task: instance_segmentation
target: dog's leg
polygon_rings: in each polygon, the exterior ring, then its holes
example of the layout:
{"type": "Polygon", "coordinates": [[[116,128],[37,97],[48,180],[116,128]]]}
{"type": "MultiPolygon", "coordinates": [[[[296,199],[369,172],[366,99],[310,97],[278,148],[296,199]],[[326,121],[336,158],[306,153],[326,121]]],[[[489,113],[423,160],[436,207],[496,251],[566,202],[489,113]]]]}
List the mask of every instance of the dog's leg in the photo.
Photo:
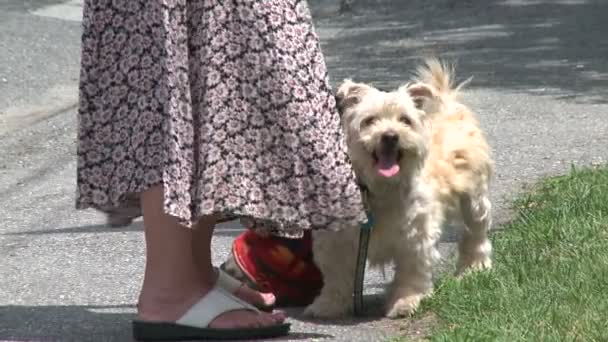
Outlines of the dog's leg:
{"type": "Polygon", "coordinates": [[[481,196],[474,198],[469,195],[463,195],[460,199],[460,206],[463,220],[466,226],[459,244],[459,257],[457,267],[457,274],[462,274],[469,270],[478,270],[490,268],[492,265],[490,256],[492,248],[488,235],[492,220],[491,213],[491,203],[486,193],[481,196]]]}
{"type": "Polygon", "coordinates": [[[436,248],[436,244],[440,236],[439,220],[426,215],[422,215],[417,221],[415,234],[407,238],[403,245],[402,249],[398,251],[395,261],[395,277],[392,283],[389,295],[386,310],[386,317],[393,318],[412,315],[424,297],[431,294],[433,286],[432,277],[432,267],[439,258],[439,253],[436,248]]]}
{"type": "Polygon", "coordinates": [[[357,253],[358,236],[359,230],[355,228],[348,228],[338,232],[326,231],[313,231],[313,253],[315,262],[323,274],[323,286],[319,295],[304,311],[305,316],[321,318],[333,318],[348,315],[353,311],[353,301],[354,281],[357,253]]]}

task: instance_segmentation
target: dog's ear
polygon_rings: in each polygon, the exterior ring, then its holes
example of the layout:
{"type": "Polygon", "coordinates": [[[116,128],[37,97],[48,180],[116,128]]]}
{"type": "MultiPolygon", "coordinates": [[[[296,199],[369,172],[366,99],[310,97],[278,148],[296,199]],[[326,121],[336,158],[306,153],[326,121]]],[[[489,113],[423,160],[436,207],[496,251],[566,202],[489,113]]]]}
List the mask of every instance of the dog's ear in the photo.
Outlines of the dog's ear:
{"type": "Polygon", "coordinates": [[[416,108],[424,111],[428,113],[436,111],[439,104],[441,100],[436,89],[433,87],[425,83],[417,82],[419,83],[409,84],[403,87],[403,88],[410,96],[413,100],[416,108]]]}
{"type": "Polygon", "coordinates": [[[369,88],[369,87],[365,85],[360,83],[356,83],[349,79],[346,79],[338,88],[336,95],[336,101],[339,112],[342,115],[344,111],[360,102],[362,97],[369,88]]]}

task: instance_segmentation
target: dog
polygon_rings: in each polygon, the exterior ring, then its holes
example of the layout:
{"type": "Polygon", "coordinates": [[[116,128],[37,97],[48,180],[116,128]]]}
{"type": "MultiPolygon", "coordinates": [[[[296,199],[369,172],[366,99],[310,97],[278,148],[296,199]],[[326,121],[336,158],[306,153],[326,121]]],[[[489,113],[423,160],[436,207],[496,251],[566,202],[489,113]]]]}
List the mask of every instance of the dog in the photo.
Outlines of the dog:
{"type": "MultiPolygon", "coordinates": [[[[488,238],[488,232],[491,226],[491,203],[489,197],[489,187],[494,167],[489,146],[474,114],[459,98],[464,83],[454,87],[451,68],[437,59],[429,59],[418,68],[414,81],[388,93],[366,84],[345,80],[337,90],[336,99],[346,137],[348,153],[356,173],[365,190],[365,202],[374,220],[374,224],[369,243],[368,260],[371,267],[384,267],[393,263],[395,274],[389,286],[385,307],[385,316],[392,318],[408,316],[414,313],[422,299],[433,292],[432,268],[440,256],[436,247],[445,223],[453,222],[464,229],[458,246],[457,274],[491,267],[491,244],[488,238]]],[[[358,227],[349,227],[338,231],[314,231],[313,236],[313,253],[315,262],[322,272],[324,284],[319,295],[304,311],[304,315],[320,318],[332,318],[348,315],[354,309],[352,299],[359,233],[358,227]]]]}

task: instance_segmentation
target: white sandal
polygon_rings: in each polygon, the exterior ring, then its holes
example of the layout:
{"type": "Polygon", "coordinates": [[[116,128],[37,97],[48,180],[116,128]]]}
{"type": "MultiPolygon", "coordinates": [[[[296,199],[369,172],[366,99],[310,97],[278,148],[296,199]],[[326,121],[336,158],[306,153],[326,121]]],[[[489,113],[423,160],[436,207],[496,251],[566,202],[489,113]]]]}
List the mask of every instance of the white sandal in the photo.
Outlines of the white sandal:
{"type": "Polygon", "coordinates": [[[227,291],[233,294],[241,288],[244,284],[221,269],[214,266],[214,269],[218,275],[217,281],[217,285],[227,291]]]}
{"type": "Polygon", "coordinates": [[[211,328],[207,327],[215,318],[229,311],[246,310],[259,313],[258,309],[233,295],[220,286],[214,286],[212,290],[191,307],[182,317],[175,322],[152,322],[137,320],[133,320],[133,334],[135,339],[139,341],[184,340],[202,340],[206,339],[219,340],[251,339],[268,338],[288,335],[290,328],[290,324],[284,323],[263,327],[223,329],[211,328]]]}
{"type": "MultiPolygon", "coordinates": [[[[215,267],[214,268],[218,275],[216,284],[233,295],[235,295],[238,290],[245,285],[244,283],[231,276],[226,272],[219,268],[215,267]]],[[[267,312],[272,311],[274,305],[268,305],[261,304],[257,305],[253,305],[259,309],[267,312]]]]}

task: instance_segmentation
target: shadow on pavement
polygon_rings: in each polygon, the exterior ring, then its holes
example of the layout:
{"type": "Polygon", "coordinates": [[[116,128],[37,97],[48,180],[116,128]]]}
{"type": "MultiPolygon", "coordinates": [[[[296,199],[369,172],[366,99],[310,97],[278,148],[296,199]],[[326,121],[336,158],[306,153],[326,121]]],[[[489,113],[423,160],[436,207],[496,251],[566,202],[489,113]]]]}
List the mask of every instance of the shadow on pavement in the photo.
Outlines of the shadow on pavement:
{"type": "Polygon", "coordinates": [[[500,88],[510,91],[531,93],[584,103],[608,103],[608,42],[604,35],[608,30],[608,1],[594,0],[383,0],[368,1],[355,0],[353,10],[341,16],[315,18],[326,26],[345,29],[323,41],[323,50],[329,57],[327,63],[334,83],[349,77],[383,86],[393,86],[405,82],[411,73],[414,61],[428,55],[440,56],[457,63],[457,75],[462,80],[474,76],[470,87],[500,88]]]}
{"type": "Polygon", "coordinates": [[[136,222],[128,226],[122,227],[113,227],[103,224],[87,225],[72,227],[37,230],[9,233],[4,235],[36,235],[59,234],[87,233],[123,232],[143,231],[143,224],[140,222],[136,222]]]}
{"type": "MultiPolygon", "coordinates": [[[[131,225],[122,227],[114,227],[104,224],[87,225],[72,227],[37,230],[7,233],[2,235],[36,235],[59,234],[88,233],[107,233],[143,231],[143,221],[134,221],[131,225]]],[[[235,237],[241,233],[245,229],[235,222],[228,222],[226,223],[218,224],[214,231],[214,236],[235,237]]]]}
{"type": "Polygon", "coordinates": [[[55,5],[66,2],[66,0],[31,0],[9,1],[4,0],[3,9],[10,11],[23,11],[25,10],[32,11],[46,6],[55,5]]]}
{"type": "MultiPolygon", "coordinates": [[[[384,319],[383,306],[385,296],[382,292],[377,294],[364,294],[364,308],[365,312],[362,316],[358,317],[353,316],[339,319],[317,319],[303,316],[304,307],[280,308],[288,314],[288,316],[302,322],[314,323],[316,325],[348,326],[352,326],[365,323],[378,321],[384,319]]],[[[381,284],[375,284],[379,286],[381,284]]]]}
{"type": "MultiPolygon", "coordinates": [[[[135,306],[126,305],[106,306],[66,305],[62,306],[20,306],[16,305],[6,306],[0,306],[0,341],[36,341],[45,342],[49,341],[74,342],[98,341],[109,342],[118,341],[123,342],[132,340],[131,329],[131,321],[135,316],[135,306]]],[[[290,335],[276,340],[288,339],[293,340],[311,340],[321,338],[330,338],[334,336],[323,334],[302,332],[293,327],[290,335]]]]}
{"type": "Polygon", "coordinates": [[[24,306],[13,305],[9,306],[0,306],[0,340],[27,341],[39,341],[43,342],[50,341],[131,341],[131,330],[130,321],[135,315],[124,311],[134,311],[134,307],[130,305],[106,306],[89,306],[77,305],[55,306],[24,306]]]}

